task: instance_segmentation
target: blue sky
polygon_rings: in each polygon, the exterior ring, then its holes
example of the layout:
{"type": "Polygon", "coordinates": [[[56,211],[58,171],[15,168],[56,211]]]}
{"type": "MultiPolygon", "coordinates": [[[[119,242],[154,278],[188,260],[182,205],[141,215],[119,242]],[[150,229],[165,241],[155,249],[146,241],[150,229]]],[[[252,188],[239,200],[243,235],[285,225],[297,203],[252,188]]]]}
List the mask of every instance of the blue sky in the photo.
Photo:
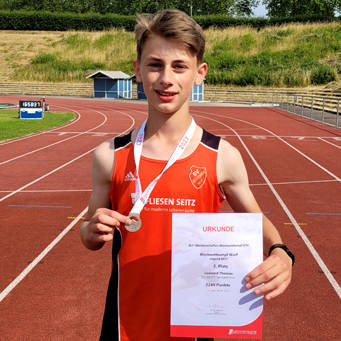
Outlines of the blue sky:
{"type": "Polygon", "coordinates": [[[254,10],[254,13],[256,17],[266,16],[267,11],[265,7],[262,3],[262,1],[259,6],[254,10]]]}
{"type": "MultiPolygon", "coordinates": [[[[262,1],[260,1],[260,5],[252,12],[254,12],[254,16],[259,17],[266,16],[267,12],[266,7],[265,9],[265,5],[262,4],[262,1]]],[[[341,12],[336,12],[335,14],[336,16],[340,16],[341,14],[341,12]]]]}

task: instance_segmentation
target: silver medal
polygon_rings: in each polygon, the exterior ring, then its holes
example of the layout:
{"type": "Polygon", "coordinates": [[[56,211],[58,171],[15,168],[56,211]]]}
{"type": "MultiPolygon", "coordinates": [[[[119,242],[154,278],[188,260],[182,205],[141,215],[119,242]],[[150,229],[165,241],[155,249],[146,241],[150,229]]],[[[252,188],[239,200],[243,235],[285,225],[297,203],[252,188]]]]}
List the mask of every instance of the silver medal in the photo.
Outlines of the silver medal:
{"type": "Polygon", "coordinates": [[[130,232],[135,232],[139,230],[142,224],[142,223],[141,219],[139,215],[134,213],[130,213],[129,216],[130,220],[131,218],[131,225],[125,224],[125,228],[130,232]]]}

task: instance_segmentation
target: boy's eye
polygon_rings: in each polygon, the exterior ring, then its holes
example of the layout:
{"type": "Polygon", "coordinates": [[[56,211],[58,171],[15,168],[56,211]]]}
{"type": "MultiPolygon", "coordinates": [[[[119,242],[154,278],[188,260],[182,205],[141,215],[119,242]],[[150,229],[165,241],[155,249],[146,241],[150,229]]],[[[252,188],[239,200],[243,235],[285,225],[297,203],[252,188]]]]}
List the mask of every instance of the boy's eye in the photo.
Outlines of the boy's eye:
{"type": "Polygon", "coordinates": [[[176,66],[173,68],[177,69],[182,70],[186,69],[186,66],[184,65],[175,65],[176,66]]]}
{"type": "Polygon", "coordinates": [[[150,63],[149,66],[153,68],[160,68],[163,66],[159,63],[150,63]]]}

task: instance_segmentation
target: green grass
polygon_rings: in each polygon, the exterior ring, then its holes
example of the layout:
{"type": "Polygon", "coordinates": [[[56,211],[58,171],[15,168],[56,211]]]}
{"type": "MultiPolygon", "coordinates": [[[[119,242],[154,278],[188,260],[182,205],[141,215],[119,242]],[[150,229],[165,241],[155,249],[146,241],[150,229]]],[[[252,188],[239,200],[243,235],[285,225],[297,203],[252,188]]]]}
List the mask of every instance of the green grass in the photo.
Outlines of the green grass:
{"type": "Polygon", "coordinates": [[[75,114],[71,112],[45,112],[45,119],[22,119],[18,118],[18,110],[14,110],[0,109],[0,141],[2,141],[19,137],[57,127],[67,123],[74,119],[75,114]]]}
{"type": "MultiPolygon", "coordinates": [[[[338,81],[341,75],[341,26],[339,22],[331,23],[291,24],[259,30],[248,27],[233,27],[222,30],[212,28],[205,30],[206,42],[206,51],[203,59],[209,66],[205,82],[209,85],[217,85],[277,87],[304,87],[312,85],[322,85],[334,81],[338,81]]],[[[109,70],[122,71],[128,74],[134,74],[132,62],[136,55],[135,41],[133,33],[120,30],[114,30],[107,32],[71,32],[63,33],[63,37],[54,45],[32,58],[29,64],[17,67],[10,79],[14,80],[40,82],[92,83],[91,79],[86,80],[86,76],[97,70],[109,70]]]]}
{"type": "Polygon", "coordinates": [[[218,38],[204,58],[211,70],[206,77],[206,83],[216,85],[222,85],[288,87],[300,87],[326,84],[332,81],[337,81],[341,65],[331,65],[330,60],[332,56],[339,58],[341,54],[341,26],[336,24],[327,26],[317,25],[292,25],[285,28],[273,28],[258,32],[253,30],[245,34],[225,37],[223,41],[218,38]]]}
{"type": "Polygon", "coordinates": [[[19,67],[12,76],[12,80],[21,80],[47,82],[92,83],[92,79],[86,80],[87,76],[97,70],[118,70],[130,74],[134,72],[132,64],[136,54],[136,50],[134,36],[132,32],[114,30],[111,32],[66,32],[61,40],[50,46],[49,50],[44,51],[32,58],[29,64],[19,67]]]}

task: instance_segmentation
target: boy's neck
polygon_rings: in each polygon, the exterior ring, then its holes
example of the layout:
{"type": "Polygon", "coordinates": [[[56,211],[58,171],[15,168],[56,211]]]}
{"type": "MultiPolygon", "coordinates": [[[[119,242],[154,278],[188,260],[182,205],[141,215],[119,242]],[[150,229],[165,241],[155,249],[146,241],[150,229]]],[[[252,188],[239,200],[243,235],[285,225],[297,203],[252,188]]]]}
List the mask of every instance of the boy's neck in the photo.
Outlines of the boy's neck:
{"type": "Polygon", "coordinates": [[[171,142],[178,139],[181,139],[184,134],[190,125],[192,120],[187,106],[187,110],[180,110],[174,113],[167,113],[157,112],[154,110],[149,110],[149,115],[145,130],[145,140],[150,138],[154,138],[162,140],[171,142]]]}
{"type": "MultiPolygon", "coordinates": [[[[149,115],[145,130],[145,137],[142,152],[142,156],[152,159],[168,161],[179,143],[190,126],[192,119],[189,113],[189,108],[187,105],[187,111],[171,113],[153,112],[149,111],[149,115]]],[[[194,152],[200,142],[202,134],[202,129],[196,126],[196,130],[185,151],[181,156],[181,158],[185,158],[194,152]]],[[[133,140],[134,142],[138,131],[134,131],[133,140]]]]}

